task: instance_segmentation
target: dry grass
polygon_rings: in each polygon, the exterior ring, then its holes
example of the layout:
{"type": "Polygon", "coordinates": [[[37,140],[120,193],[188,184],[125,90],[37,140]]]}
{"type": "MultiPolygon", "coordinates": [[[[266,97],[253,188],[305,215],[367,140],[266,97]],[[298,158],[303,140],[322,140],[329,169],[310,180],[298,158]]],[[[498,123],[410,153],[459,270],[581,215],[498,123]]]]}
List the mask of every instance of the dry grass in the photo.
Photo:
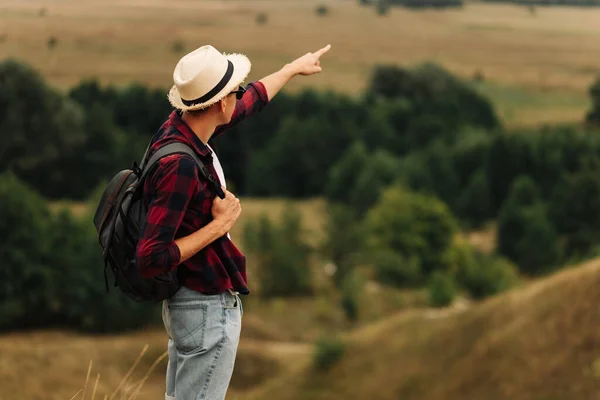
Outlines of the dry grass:
{"type": "Polygon", "coordinates": [[[377,63],[415,64],[425,61],[436,61],[467,78],[480,69],[487,79],[545,103],[525,107],[516,105],[493,89],[486,88],[509,123],[551,122],[561,120],[580,120],[586,107],[585,91],[600,67],[600,8],[539,8],[536,16],[531,16],[525,8],[508,5],[469,3],[463,10],[441,11],[413,11],[394,9],[388,17],[378,17],[373,10],[359,7],[356,1],[327,2],[332,14],[327,17],[317,17],[314,11],[320,0],[191,1],[187,0],[67,0],[48,2],[44,0],[0,0],[0,58],[17,57],[35,65],[55,84],[67,88],[83,78],[97,76],[103,81],[122,84],[134,80],[168,88],[172,70],[181,54],[173,51],[174,42],[182,41],[186,51],[210,42],[223,51],[247,53],[253,60],[252,79],[260,78],[297,56],[328,43],[334,45],[325,62],[327,73],[308,79],[298,79],[289,86],[292,90],[307,85],[333,88],[350,93],[358,93],[364,89],[370,69],[377,63]],[[265,11],[269,17],[267,25],[257,25],[255,15],[265,11]],[[52,35],[59,41],[53,50],[48,49],[47,42],[52,35]],[[562,104],[565,97],[574,99],[568,104],[562,104]],[[42,8],[46,9],[45,16],[39,16],[42,8]]]}
{"type": "Polygon", "coordinates": [[[314,400],[350,398],[453,400],[546,399],[576,400],[597,398],[600,387],[600,334],[597,328],[600,323],[600,312],[597,305],[600,300],[600,260],[595,260],[583,266],[564,271],[556,275],[458,312],[432,317],[427,313],[408,311],[353,333],[349,338],[352,344],[341,363],[328,374],[315,374],[308,370],[285,378],[253,399],[276,398],[282,400],[309,398],[314,400]]]}
{"type": "MultiPolygon", "coordinates": [[[[155,400],[164,399],[167,336],[161,329],[154,329],[129,334],[98,336],[51,331],[28,332],[0,335],[0,399],[55,400],[91,400],[93,396],[99,400],[155,400]]],[[[311,353],[311,346],[306,344],[280,342],[265,338],[261,324],[252,318],[244,318],[242,338],[231,388],[232,395],[241,390],[248,391],[281,374],[305,364],[311,353]]]]}

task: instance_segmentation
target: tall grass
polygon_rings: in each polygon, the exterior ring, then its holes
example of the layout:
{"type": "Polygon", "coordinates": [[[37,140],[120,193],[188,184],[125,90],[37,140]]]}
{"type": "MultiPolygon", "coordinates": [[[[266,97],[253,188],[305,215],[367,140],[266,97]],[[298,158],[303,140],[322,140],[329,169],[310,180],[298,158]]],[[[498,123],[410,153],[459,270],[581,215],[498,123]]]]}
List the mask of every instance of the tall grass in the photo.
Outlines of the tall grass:
{"type": "MultiPolygon", "coordinates": [[[[150,346],[146,344],[138,356],[133,364],[112,393],[111,395],[106,394],[103,400],[113,400],[118,398],[121,400],[136,400],[138,397],[142,388],[154,370],[168,355],[168,351],[164,352],[156,359],[142,378],[142,379],[136,382],[132,379],[132,375],[150,346]]],[[[93,364],[93,360],[90,361],[85,381],[84,387],[75,394],[70,400],[80,399],[85,400],[90,376],[93,364]]],[[[92,392],[91,400],[95,400],[100,379],[100,375],[98,372],[92,392]]]]}

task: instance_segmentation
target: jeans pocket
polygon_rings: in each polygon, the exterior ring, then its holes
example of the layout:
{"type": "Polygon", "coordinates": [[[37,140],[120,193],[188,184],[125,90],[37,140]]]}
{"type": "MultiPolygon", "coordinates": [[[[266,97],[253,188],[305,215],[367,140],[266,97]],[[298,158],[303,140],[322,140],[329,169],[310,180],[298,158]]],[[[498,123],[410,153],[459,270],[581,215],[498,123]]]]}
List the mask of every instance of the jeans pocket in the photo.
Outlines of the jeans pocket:
{"type": "Polygon", "coordinates": [[[225,309],[238,309],[240,310],[240,314],[243,315],[243,308],[240,296],[236,294],[234,294],[228,293],[227,295],[226,293],[225,305],[225,309]]]}
{"type": "Polygon", "coordinates": [[[183,353],[191,353],[200,351],[204,348],[208,313],[208,304],[187,303],[189,304],[169,304],[169,322],[171,335],[177,350],[183,353]]]}

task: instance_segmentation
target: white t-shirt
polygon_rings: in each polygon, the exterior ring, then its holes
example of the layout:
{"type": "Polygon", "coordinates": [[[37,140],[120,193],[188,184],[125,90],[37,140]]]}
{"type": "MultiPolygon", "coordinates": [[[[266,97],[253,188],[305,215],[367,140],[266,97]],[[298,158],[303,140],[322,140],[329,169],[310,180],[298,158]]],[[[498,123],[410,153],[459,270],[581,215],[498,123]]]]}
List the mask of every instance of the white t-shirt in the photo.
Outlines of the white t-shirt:
{"type": "Polygon", "coordinates": [[[217,174],[222,186],[226,188],[226,181],[224,176],[224,172],[221,164],[216,154],[212,148],[207,143],[207,146],[211,151],[213,158],[213,164],[217,173],[217,174]]]}
{"type": "MultiPolygon", "coordinates": [[[[212,148],[207,144],[206,145],[210,150],[212,154],[213,160],[213,164],[218,176],[222,186],[226,188],[226,182],[223,169],[221,164],[216,154],[212,148]]],[[[230,235],[231,234],[227,233],[228,238],[231,239],[230,235]]]]}

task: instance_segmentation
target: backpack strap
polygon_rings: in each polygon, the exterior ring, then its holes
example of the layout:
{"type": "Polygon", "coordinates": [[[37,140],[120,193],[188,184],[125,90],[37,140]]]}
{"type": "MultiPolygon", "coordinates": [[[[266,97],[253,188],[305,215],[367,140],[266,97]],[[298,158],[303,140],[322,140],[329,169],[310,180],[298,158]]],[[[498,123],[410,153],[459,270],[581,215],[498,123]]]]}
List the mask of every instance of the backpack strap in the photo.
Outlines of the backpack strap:
{"type": "Polygon", "coordinates": [[[175,154],[184,154],[189,156],[194,159],[200,170],[204,178],[212,185],[214,190],[220,198],[224,198],[225,194],[218,180],[210,173],[205,165],[191,148],[187,145],[180,142],[168,144],[160,148],[147,160],[145,155],[140,180],[143,181],[156,164],[164,157],[175,154]]]}

